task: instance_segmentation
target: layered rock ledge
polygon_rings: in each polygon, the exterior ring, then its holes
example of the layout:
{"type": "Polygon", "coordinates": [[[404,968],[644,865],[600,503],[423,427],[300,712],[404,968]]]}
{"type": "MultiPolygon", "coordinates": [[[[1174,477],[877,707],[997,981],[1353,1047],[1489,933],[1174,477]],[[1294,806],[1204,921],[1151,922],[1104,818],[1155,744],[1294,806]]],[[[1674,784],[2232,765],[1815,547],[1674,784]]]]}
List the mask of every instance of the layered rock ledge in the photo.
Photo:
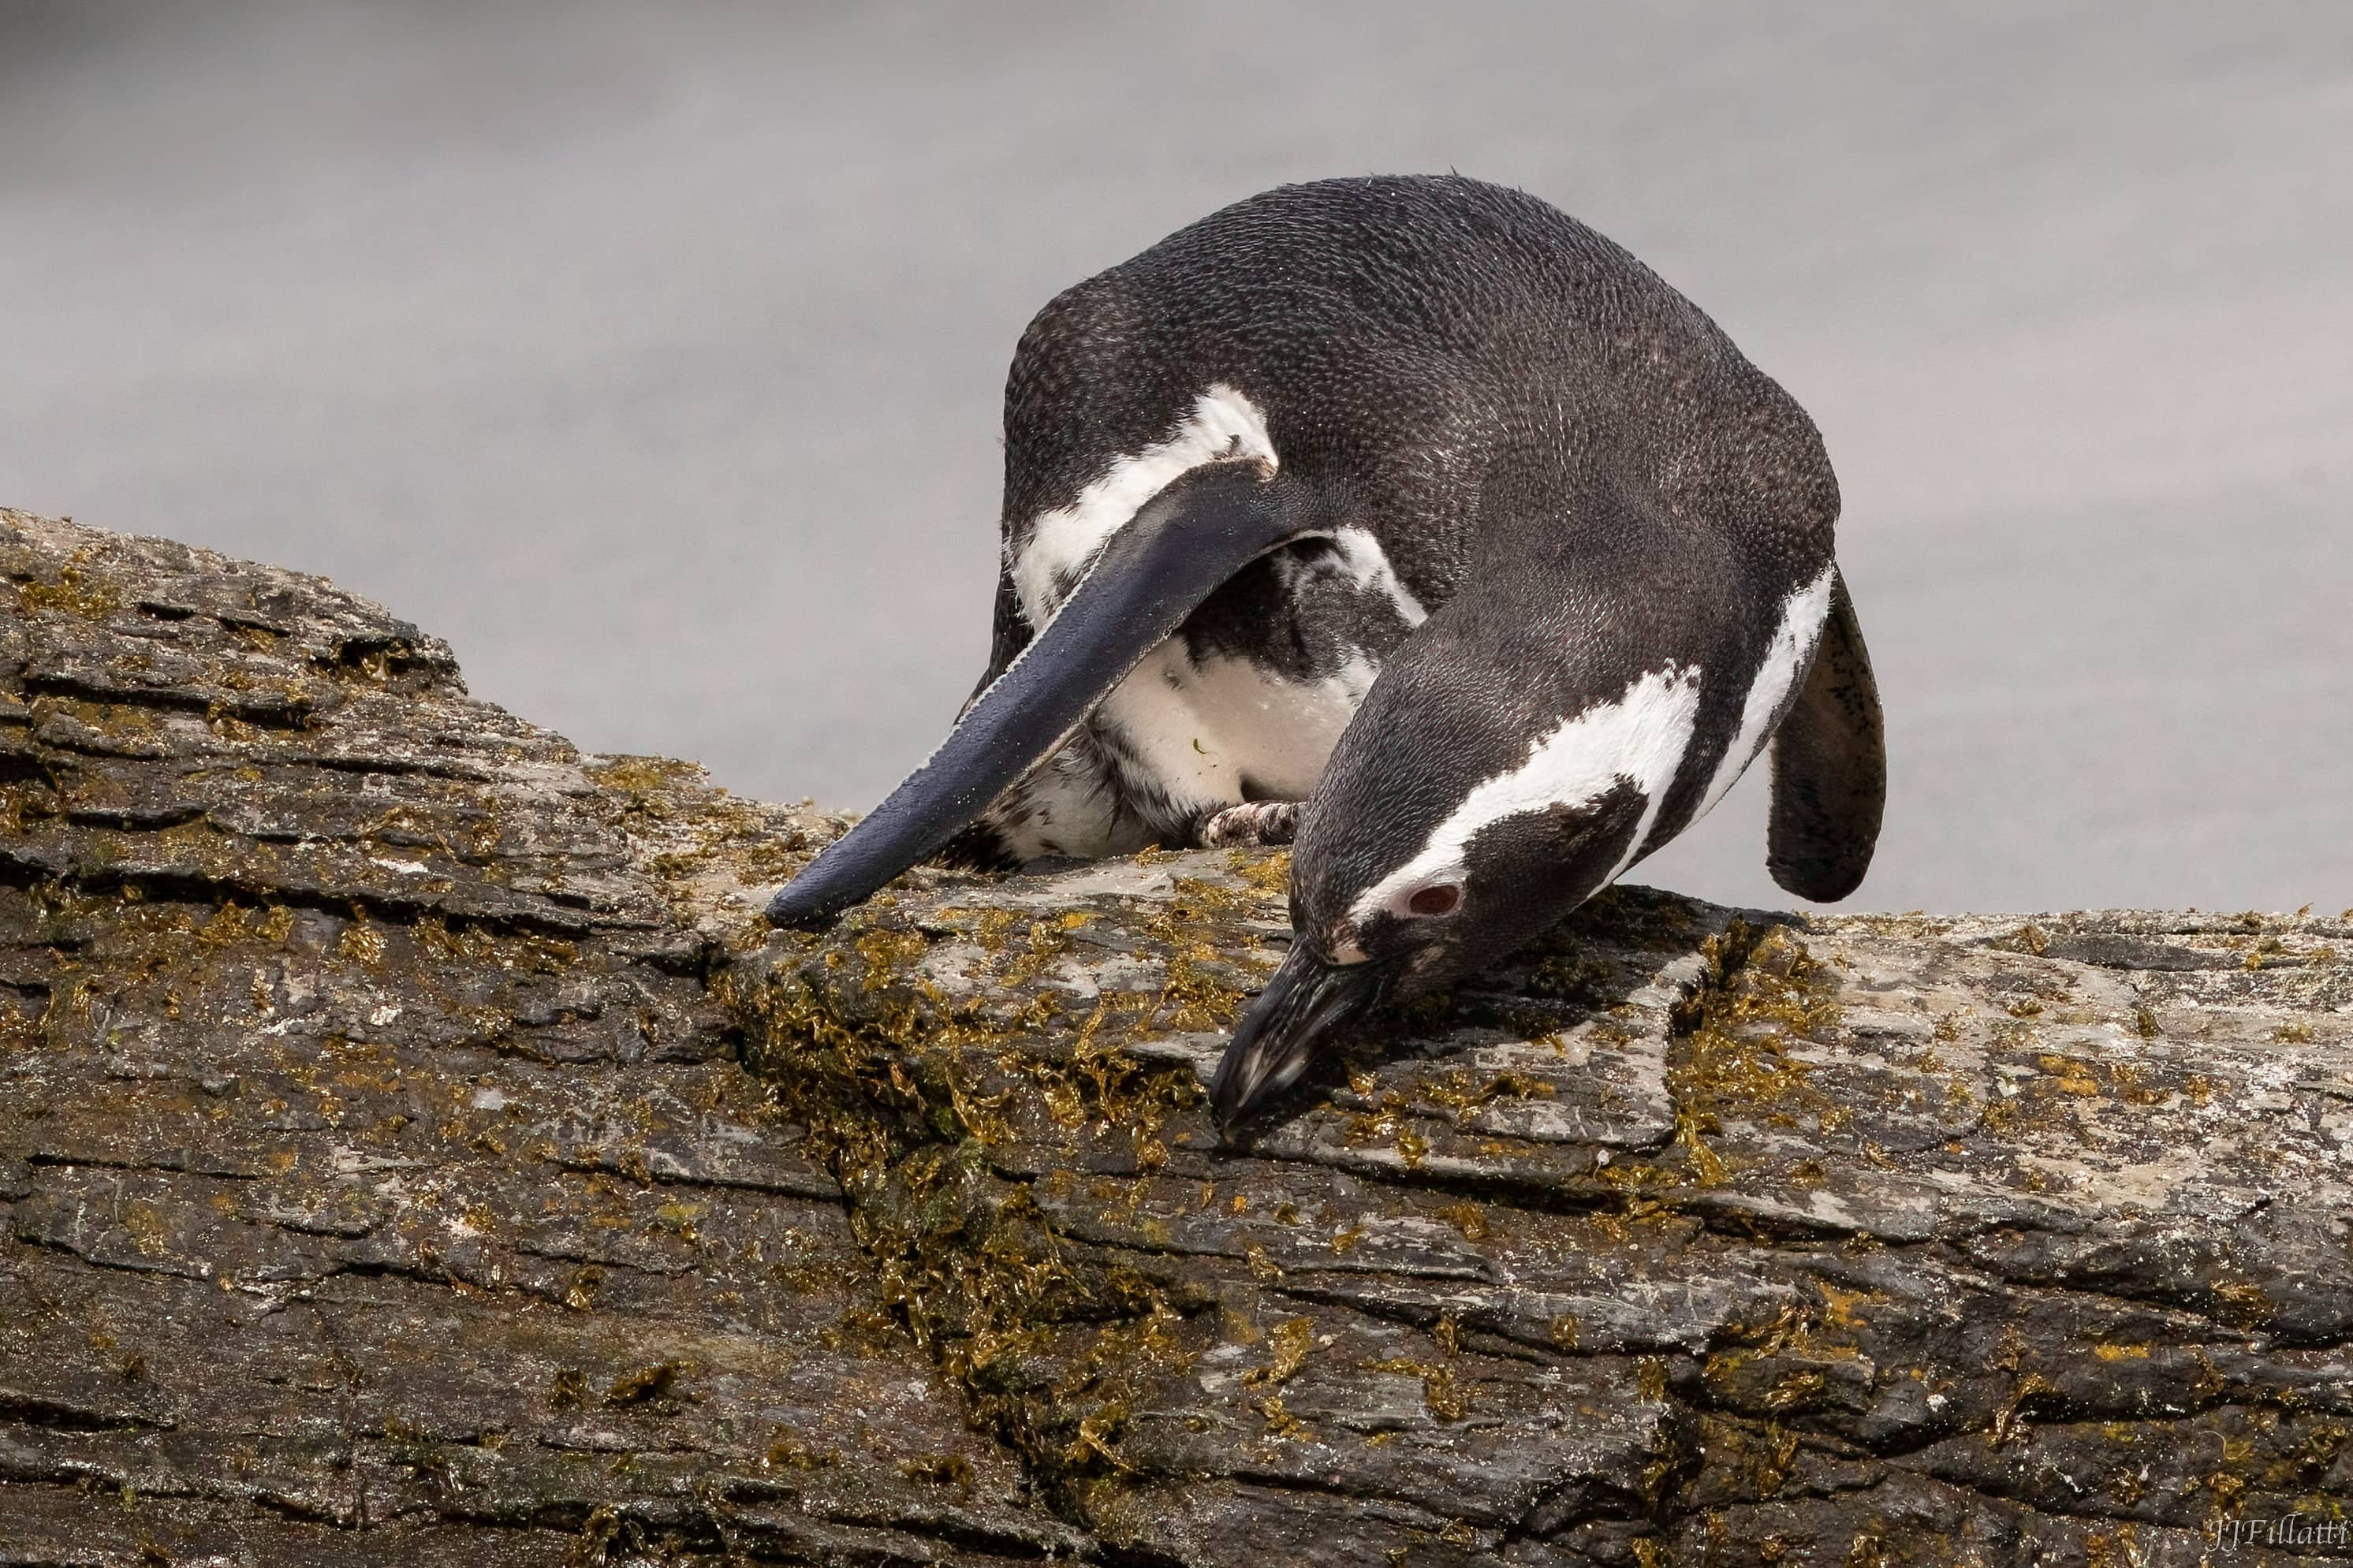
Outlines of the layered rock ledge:
{"type": "Polygon", "coordinates": [[[318,579],[16,513],[0,513],[0,1564],[1013,1563],[2246,1563],[2353,1558],[2353,922],[2343,917],[2130,912],[1949,919],[1733,911],[1635,888],[1606,894],[1519,966],[1384,1025],[1240,1147],[1218,1145],[1201,1092],[1225,1029],[1286,938],[1280,853],[1175,854],[1001,879],[918,871],[824,937],[766,931],[754,910],[843,820],[732,798],[685,763],[593,755],[467,695],[445,644],[318,579]]]}

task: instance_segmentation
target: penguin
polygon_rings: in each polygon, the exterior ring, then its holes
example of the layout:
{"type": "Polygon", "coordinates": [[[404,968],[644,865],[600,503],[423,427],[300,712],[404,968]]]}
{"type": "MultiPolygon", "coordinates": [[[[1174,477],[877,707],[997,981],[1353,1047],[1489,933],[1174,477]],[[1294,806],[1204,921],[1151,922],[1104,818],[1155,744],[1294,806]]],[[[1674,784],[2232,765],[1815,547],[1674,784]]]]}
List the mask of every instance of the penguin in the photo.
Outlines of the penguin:
{"type": "Polygon", "coordinates": [[[1814,901],[1851,895],[1870,866],[1886,789],[1880,701],[1858,620],[1834,558],[1839,490],[1816,426],[1704,313],[1626,251],[1533,195],[1454,175],[1342,178],[1276,188],[1223,209],[1053,299],[1021,336],[1006,388],[1003,545],[989,667],[939,747],[871,814],[775,896],[772,921],[820,924],[926,858],[986,868],[1178,846],[1292,843],[1290,950],[1238,1025],[1209,1091],[1228,1133],[1277,1101],[1344,1025],[1502,961],[1705,814],[1763,751],[1772,752],[1767,866],[1779,887],[1814,901]]]}

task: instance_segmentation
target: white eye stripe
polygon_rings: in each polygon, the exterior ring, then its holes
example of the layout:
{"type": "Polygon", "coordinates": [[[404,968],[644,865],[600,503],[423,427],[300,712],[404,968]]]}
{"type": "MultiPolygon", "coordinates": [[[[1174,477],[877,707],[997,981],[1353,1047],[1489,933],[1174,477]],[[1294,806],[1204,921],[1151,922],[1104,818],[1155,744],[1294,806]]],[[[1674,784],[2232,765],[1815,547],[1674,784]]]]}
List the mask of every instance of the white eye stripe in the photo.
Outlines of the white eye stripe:
{"type": "Polygon", "coordinates": [[[1535,742],[1520,765],[1476,784],[1457,808],[1431,832],[1419,852],[1357,898],[1350,917],[1359,921],[1429,884],[1462,880],[1467,846],[1481,830],[1509,816],[1559,808],[1575,809],[1599,799],[1628,778],[1645,797],[1641,818],[1609,880],[1620,874],[1637,853],[1689,746],[1697,715],[1701,671],[1670,664],[1634,679],[1617,701],[1595,703],[1535,742]]]}

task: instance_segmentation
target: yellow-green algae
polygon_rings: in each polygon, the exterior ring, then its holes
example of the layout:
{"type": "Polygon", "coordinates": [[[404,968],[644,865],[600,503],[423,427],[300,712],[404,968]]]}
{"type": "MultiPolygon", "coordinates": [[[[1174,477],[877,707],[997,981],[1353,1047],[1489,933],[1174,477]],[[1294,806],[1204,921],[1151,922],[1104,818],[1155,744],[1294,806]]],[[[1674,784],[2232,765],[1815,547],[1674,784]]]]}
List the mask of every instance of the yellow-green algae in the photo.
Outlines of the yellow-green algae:
{"type": "MultiPolygon", "coordinates": [[[[1139,1062],[1124,1046],[1146,1032],[1227,1027],[1245,996],[1231,955],[1251,946],[1234,921],[1276,921],[1278,879],[1261,874],[1244,890],[1183,879],[1172,902],[1143,912],[1117,905],[1032,921],[946,906],[917,920],[900,908],[858,916],[832,939],[778,938],[765,965],[722,973],[717,984],[754,1033],[750,1059],[777,1088],[780,1109],[803,1121],[851,1196],[857,1234],[876,1261],[884,1300],[965,1392],[976,1417],[1015,1446],[1047,1483],[1095,1496],[1122,1483],[1118,1440],[1129,1405],[1145,1387],[1188,1365],[1182,1316],[1160,1288],[1123,1270],[1083,1268],[1041,1216],[1027,1186],[993,1174],[987,1152],[1015,1138],[1005,1102],[1017,1085],[1067,1131],[1092,1124],[1131,1137],[1138,1171],[1154,1169],[1161,1121],[1198,1096],[1189,1072],[1139,1062]],[[1163,957],[1162,985],[1106,995],[1067,1014],[1041,989],[1008,1016],[1000,998],[1091,933],[1095,920],[1163,957]],[[921,968],[940,937],[968,942],[987,956],[977,999],[951,999],[921,968]],[[972,1079],[976,1064],[996,1069],[993,1094],[972,1079]]],[[[1736,926],[1705,944],[1708,971],[1679,1015],[1672,1084],[1683,1111],[1678,1142],[1655,1163],[1622,1162],[1604,1173],[1623,1197],[1620,1226],[1672,1206],[1672,1192],[1724,1180],[1725,1161],[1705,1141],[1727,1115],[1767,1117],[1817,1108],[1788,1042],[1835,1020],[1831,978],[1790,929],[1736,926]]],[[[1821,1381],[1804,1359],[1856,1353],[1836,1329],[1808,1318],[1732,1332],[1720,1348],[1724,1372],[1759,1357],[1791,1357],[1777,1403],[1801,1406],[1821,1381]]],[[[1272,1436],[1300,1430],[1282,1406],[1281,1387],[1306,1352],[1303,1319],[1276,1328],[1271,1360],[1249,1378],[1272,1436]]],[[[1551,1087],[1511,1073],[1444,1077],[1430,1096],[1463,1114],[1498,1096],[1542,1094],[1551,1087]]],[[[1409,1169],[1420,1162],[1403,1097],[1388,1096],[1349,1124],[1352,1138],[1393,1137],[1409,1169]]],[[[1420,1377],[1432,1415],[1459,1421],[1469,1410],[1447,1356],[1385,1368],[1420,1377]]],[[[1611,977],[1608,967],[1559,952],[1544,983],[1563,995],[1592,992],[1611,977]]],[[[1442,1215],[1472,1240],[1489,1234],[1486,1210],[1462,1202],[1442,1215]]],[[[1645,1397],[1664,1398],[1664,1363],[1645,1370],[1645,1397]]],[[[1574,1320],[1554,1325],[1556,1343],[1576,1346],[1574,1320]]]]}
{"type": "MultiPolygon", "coordinates": [[[[1146,1036],[1229,1027],[1267,965],[1234,957],[1250,950],[1243,925],[1280,920],[1278,857],[1236,858],[1240,889],[1191,877],[1175,880],[1172,899],[1140,910],[1122,901],[1024,921],[1005,911],[936,908],[919,923],[899,908],[860,912],[832,939],[777,937],[762,963],[718,974],[713,986],[749,1028],[748,1061],[775,1085],[780,1111],[801,1122],[850,1198],[854,1232],[876,1264],[881,1299],[965,1393],[975,1416],[1014,1447],[1050,1486],[1087,1489],[1121,1481],[1118,1441],[1131,1406],[1148,1386],[1189,1366],[1178,1305],[1134,1270],[1088,1262],[1062,1245],[1025,1184],[996,1176],[987,1152],[1018,1139],[1009,1100],[1019,1094],[1068,1132],[1092,1126],[1127,1139],[1135,1171],[1147,1175],[1169,1157],[1160,1134],[1169,1111],[1198,1104],[1199,1089],[1187,1069],[1145,1062],[1126,1047],[1146,1036]],[[1099,919],[1159,962],[1156,985],[1101,994],[1081,1013],[1033,982],[1089,936],[1099,919]],[[970,942],[985,957],[973,994],[953,999],[920,968],[942,934],[970,942]],[[1009,1011],[1001,998],[1027,987],[1030,994],[1009,1011]]],[[[1280,1426],[1279,1394],[1269,1393],[1270,1420],[1280,1426]]],[[[1141,1201],[1142,1184],[1125,1182],[1127,1203],[1141,1201]]]]}
{"type": "Polygon", "coordinates": [[[1718,1186],[1734,1174],[1734,1163],[1710,1142],[1732,1121],[1793,1127],[1804,1116],[1827,1131],[1848,1112],[1810,1084],[1806,1064],[1790,1055],[1792,1043],[1837,1022],[1836,981],[1790,926],[1775,925],[1760,931],[1736,919],[1722,933],[1707,936],[1699,945],[1704,969],[1693,992],[1674,1010],[1666,1082],[1675,1107],[1675,1135],[1671,1146],[1652,1158],[1618,1158],[1596,1173],[1603,1186],[1619,1194],[1626,1219],[1640,1220],[1674,1209],[1693,1190],[1718,1186]]]}
{"type": "Polygon", "coordinates": [[[104,552],[95,544],[77,550],[56,572],[54,580],[35,566],[36,574],[16,584],[18,601],[24,612],[61,614],[100,621],[122,607],[124,592],[119,579],[98,564],[104,552]]]}

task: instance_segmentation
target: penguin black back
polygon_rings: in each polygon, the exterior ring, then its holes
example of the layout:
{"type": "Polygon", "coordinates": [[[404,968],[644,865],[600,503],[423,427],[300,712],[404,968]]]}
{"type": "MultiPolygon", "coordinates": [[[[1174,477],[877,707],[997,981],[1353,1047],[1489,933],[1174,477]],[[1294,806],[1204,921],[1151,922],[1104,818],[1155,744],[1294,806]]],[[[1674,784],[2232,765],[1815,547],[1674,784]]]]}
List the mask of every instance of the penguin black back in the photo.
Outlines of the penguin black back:
{"type": "MultiPolygon", "coordinates": [[[[1008,381],[1005,523],[1008,557],[1020,557],[1033,520],[1065,504],[1109,465],[1165,437],[1173,416],[1211,385],[1237,387],[1258,406],[1282,468],[1337,519],[1355,513],[1379,539],[1403,584],[1428,605],[1443,600],[1463,575],[1482,524],[1516,512],[1534,519],[1581,477],[1616,471],[1636,490],[1664,494],[1696,487],[1778,492],[1767,528],[1826,531],[1838,509],[1835,484],[1810,420],[1700,312],[1629,253],[1538,198],[1467,178],[1441,176],[1345,179],[1278,188],[1218,212],[1055,299],[1024,332],[1008,381]]],[[[1018,647],[1027,630],[1018,593],[998,635],[1018,647]]]]}

